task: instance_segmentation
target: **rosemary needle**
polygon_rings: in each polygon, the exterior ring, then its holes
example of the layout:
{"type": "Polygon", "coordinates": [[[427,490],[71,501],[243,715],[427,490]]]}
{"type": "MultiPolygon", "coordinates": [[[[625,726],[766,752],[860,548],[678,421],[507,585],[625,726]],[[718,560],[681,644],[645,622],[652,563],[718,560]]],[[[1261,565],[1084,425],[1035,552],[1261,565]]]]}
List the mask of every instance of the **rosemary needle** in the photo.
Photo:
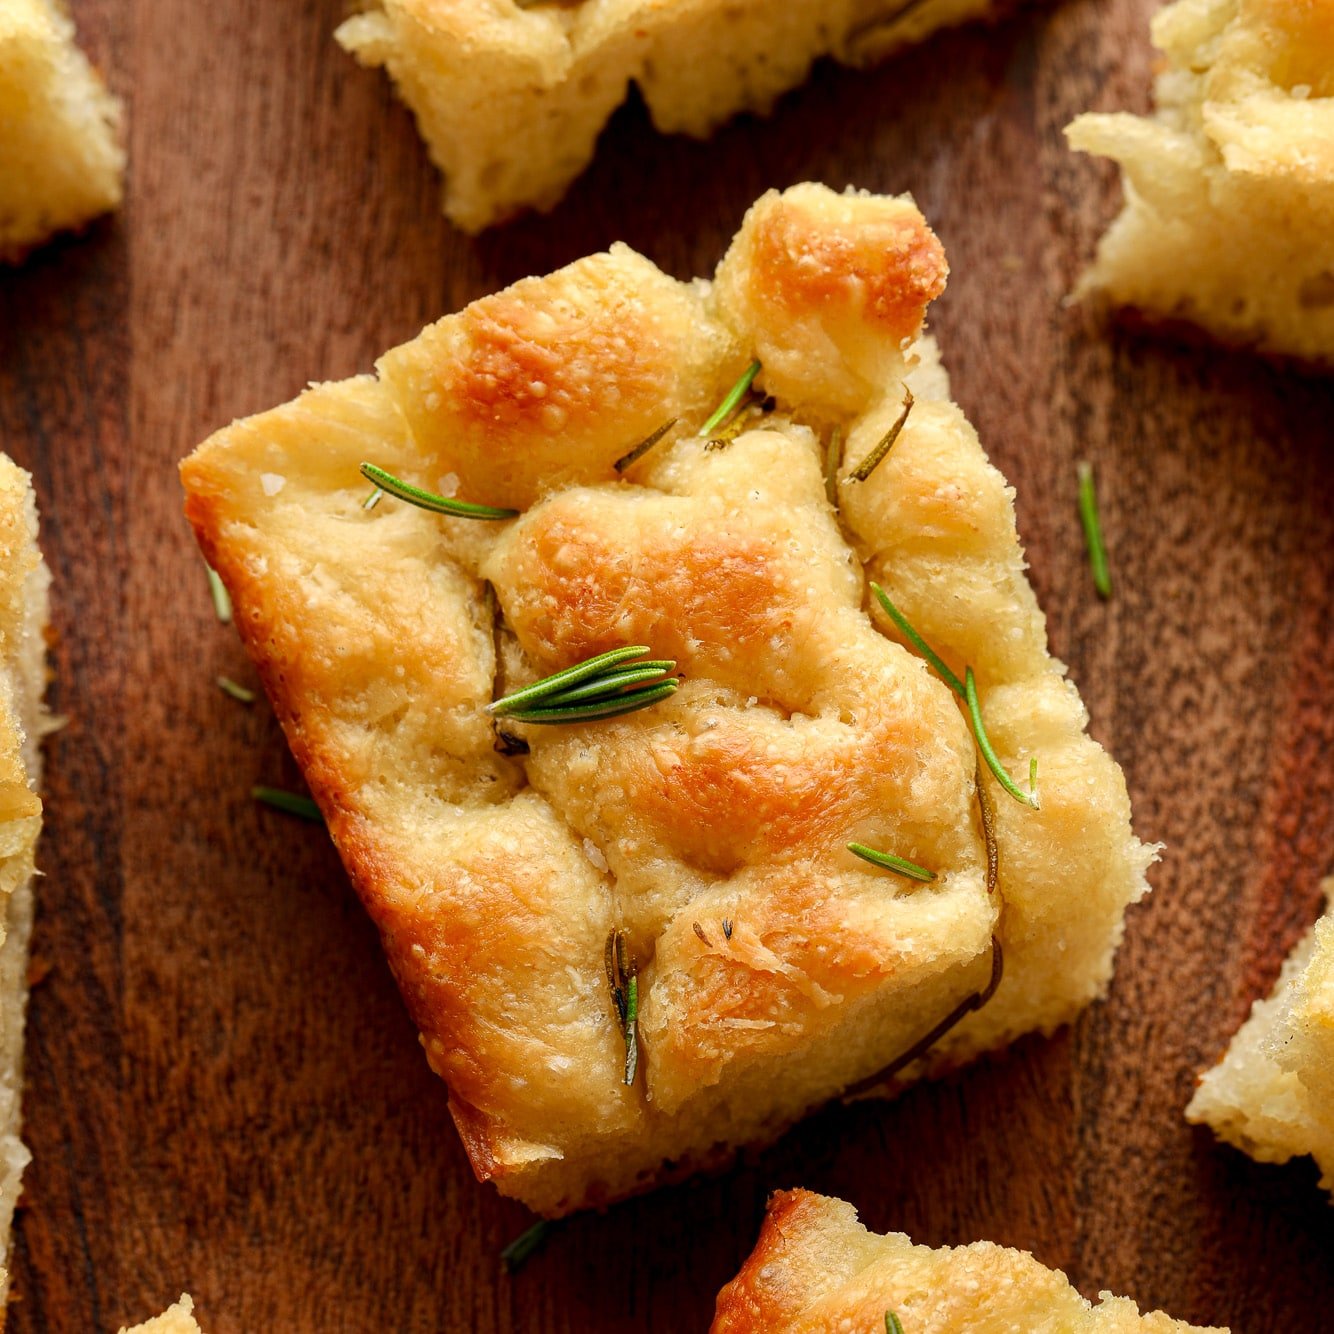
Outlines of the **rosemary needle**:
{"type": "Polygon", "coordinates": [[[902,432],[914,403],[914,399],[910,389],[905,384],[902,411],[888,431],[877,444],[850,475],[850,481],[864,482],[888,454],[902,432]]]}
{"type": "Polygon", "coordinates": [[[748,391],[761,368],[761,363],[754,359],[718,407],[699,430],[697,434],[698,438],[708,437],[736,408],[748,391]]]}
{"type": "Polygon", "coordinates": [[[256,692],[243,686],[226,676],[217,676],[216,683],[222,692],[238,702],[249,705],[253,703],[257,697],[256,692]]]}
{"type": "Polygon", "coordinates": [[[252,799],[288,814],[316,823],[323,823],[323,817],[317,805],[310,797],[284,790],[265,786],[254,786],[251,791],[252,799]]]}
{"type": "Polygon", "coordinates": [[[1040,809],[1036,786],[1037,756],[1030,757],[1030,790],[1027,794],[1016,784],[1001,764],[988,737],[982,715],[972,668],[966,668],[965,681],[961,682],[957,676],[922,637],[894,604],[880,585],[872,581],[871,589],[886,613],[908,640],[912,643],[952,690],[965,701],[976,744],[985,762],[1003,788],[1013,797],[1033,809],[1040,809]]]}
{"type": "Polygon", "coordinates": [[[918,650],[946,684],[962,699],[966,694],[964,684],[911,625],[903,614],[890,599],[885,591],[879,584],[872,582],[870,586],[873,593],[886,613],[905,636],[918,650]]]}
{"type": "MultiPolygon", "coordinates": [[[[484,520],[503,520],[517,517],[519,510],[492,507],[460,501],[433,493],[403,480],[374,464],[363,462],[360,466],[361,473],[379,489],[422,509],[454,517],[484,520]]],[[[370,497],[362,506],[370,509],[370,497]]]]}
{"type": "Polygon", "coordinates": [[[623,1083],[628,1087],[633,1085],[637,1073],[638,1059],[637,1017],[639,1004],[637,969],[635,962],[628,954],[623,930],[613,927],[608,934],[604,947],[604,964],[612,1002],[623,1031],[626,1050],[623,1083]]]}
{"type": "Polygon", "coordinates": [[[937,878],[936,873],[909,860],[887,853],[876,850],[857,842],[847,843],[848,850],[858,857],[874,865],[917,881],[930,882],[937,878]]]}
{"type": "Polygon", "coordinates": [[[362,505],[363,510],[369,511],[375,508],[384,494],[383,489],[377,485],[370,493],[362,505]]]}
{"type": "Polygon", "coordinates": [[[885,1328],[886,1334],[904,1334],[904,1328],[898,1316],[892,1311],[886,1311],[885,1316],[885,1328]]]}
{"type": "Polygon", "coordinates": [[[966,699],[977,746],[988,766],[1005,791],[1017,800],[1033,809],[1039,809],[1040,805],[1036,789],[1036,756],[1030,758],[1030,792],[1026,793],[1016,784],[1000,762],[993,749],[983,723],[973,670],[968,666],[965,681],[966,699]]]}
{"type": "Polygon", "coordinates": [[[824,465],[824,476],[827,499],[831,505],[837,507],[838,497],[838,484],[837,473],[841,458],[841,427],[835,426],[832,430],[826,447],[824,465]]]}
{"type": "Polygon", "coordinates": [[[513,1275],[538,1250],[543,1246],[557,1225],[552,1220],[540,1219],[501,1250],[501,1259],[507,1272],[513,1275]]]}
{"type": "Polygon", "coordinates": [[[211,565],[206,565],[209,587],[217,620],[223,624],[231,624],[233,617],[233,611],[231,599],[227,589],[221,578],[211,565]]]}
{"type": "Polygon", "coordinates": [[[1099,595],[1104,599],[1110,598],[1112,590],[1107,552],[1102,534],[1092,467],[1087,461],[1080,461],[1077,466],[1079,488],[1078,503],[1094,585],[1099,595]]]}
{"type": "Polygon", "coordinates": [[[676,425],[678,418],[674,417],[653,432],[614,463],[614,468],[618,473],[623,472],[636,462],[651,449],[676,425]]]}

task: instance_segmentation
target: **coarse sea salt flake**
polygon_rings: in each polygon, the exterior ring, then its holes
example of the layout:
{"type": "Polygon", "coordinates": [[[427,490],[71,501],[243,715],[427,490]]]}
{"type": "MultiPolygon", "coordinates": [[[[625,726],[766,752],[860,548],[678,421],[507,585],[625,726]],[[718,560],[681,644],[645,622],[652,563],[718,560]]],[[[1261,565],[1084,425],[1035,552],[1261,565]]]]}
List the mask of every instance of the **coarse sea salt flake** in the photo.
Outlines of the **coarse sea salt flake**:
{"type": "Polygon", "coordinates": [[[273,473],[263,473],[260,477],[261,486],[266,496],[273,497],[283,490],[286,484],[286,477],[273,473]]]}

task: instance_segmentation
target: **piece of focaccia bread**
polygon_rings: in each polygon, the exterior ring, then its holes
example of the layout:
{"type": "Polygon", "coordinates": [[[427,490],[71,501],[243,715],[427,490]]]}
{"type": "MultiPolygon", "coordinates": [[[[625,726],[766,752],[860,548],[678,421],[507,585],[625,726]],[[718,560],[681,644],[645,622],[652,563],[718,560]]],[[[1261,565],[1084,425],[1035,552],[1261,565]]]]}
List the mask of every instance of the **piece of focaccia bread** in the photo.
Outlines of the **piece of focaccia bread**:
{"type": "Polygon", "coordinates": [[[120,108],[75,42],[74,26],[58,0],[5,0],[0,6],[0,260],[15,260],[55,232],[77,228],[121,203],[124,159],[119,139],[120,108]]]}
{"type": "Polygon", "coordinates": [[[843,1334],[847,1331],[873,1332],[893,1328],[885,1314],[893,1312],[906,1334],[1022,1331],[1026,1334],[1210,1334],[1206,1331],[1157,1312],[1140,1316],[1135,1302],[1103,1292],[1096,1306],[1084,1299],[1060,1272],[1048,1269],[1027,1253],[984,1242],[937,1250],[913,1244],[905,1234],[872,1234],[859,1221],[851,1204],[802,1190],[779,1192],[771,1199],[757,1245],[739,1273],[720,1293],[711,1334],[843,1334]]]}
{"type": "Polygon", "coordinates": [[[315,387],[290,404],[219,431],[182,465],[189,520],[235,601],[236,620],[356,887],[372,915],[477,1172],[546,1214],[604,1202],[724,1159],[736,1145],[762,1140],[896,1060],[1005,966],[1000,992],[902,1077],[949,1067],[1028,1030],[1053,1028],[1106,988],[1125,906],[1142,894],[1150,852],[1135,840],[1121,771],[1086,734],[1081,700],[1047,650],[1043,619],[1026,580],[1009,491],[956,406],[920,325],[947,272],[941,247],[910,200],[844,195],[808,184],[758,202],[711,284],[679,284],[623,245],[479,301],[381,358],[376,375],[315,387]],[[626,644],[675,661],[684,681],[671,698],[609,721],[544,726],[488,716],[495,695],[626,644]],[[868,609],[868,573],[957,671],[974,668],[990,740],[1013,773],[1038,758],[1041,809],[1034,811],[984,779],[999,855],[999,890],[991,890],[974,740],[951,690],[868,609]],[[510,522],[444,517],[388,497],[366,510],[363,459],[422,486],[523,513],[510,522]],[[629,986],[613,959],[616,1005],[604,974],[604,945],[619,930],[638,965],[638,1042],[620,1010],[629,986]],[[719,435],[697,429],[754,357],[763,389],[719,435]],[[850,477],[901,412],[905,376],[918,397],[895,446],[865,482],[850,477]],[[937,875],[928,885],[870,866],[847,850],[852,841],[911,860],[937,875]],[[667,435],[631,464],[626,453],[670,421],[667,435]]]}
{"type": "Polygon", "coordinates": [[[552,208],[592,158],[599,134],[633,82],[640,89],[655,125],[662,132],[705,136],[740,110],[767,112],[778,96],[805,81],[814,59],[828,55],[846,64],[866,65],[941,28],[992,12],[996,0],[713,0],[528,0],[366,0],[364,12],[345,21],[335,36],[362,64],[384,66],[415,116],[434,162],[445,174],[444,210],[458,226],[474,232],[529,208],[552,208]]]}
{"type": "MultiPolygon", "coordinates": [[[[49,573],[38,550],[36,505],[28,474],[0,454],[0,1261],[7,1265],[13,1215],[20,1196],[21,1174],[30,1157],[20,1138],[23,1036],[27,992],[28,945],[33,913],[34,854],[41,827],[39,742],[47,726],[42,702],[45,686],[49,573]]],[[[0,1266],[0,1310],[8,1293],[8,1271],[0,1266]]]]}
{"type": "Polygon", "coordinates": [[[122,1327],[119,1334],[203,1334],[193,1315],[193,1302],[188,1294],[182,1294],[179,1300],[160,1315],[132,1328],[122,1327]]]}
{"type": "MultiPolygon", "coordinates": [[[[1282,1163],[1295,1156],[1312,1155],[1322,1174],[1321,1185],[1334,1192],[1334,908],[1330,908],[1291,954],[1269,999],[1256,1001],[1249,1016],[1218,1065],[1203,1075],[1186,1113],[1189,1120],[1209,1125],[1217,1135],[1261,1162],[1282,1163]]],[[[1334,879],[1326,882],[1326,893],[1334,903],[1334,879]]]]}
{"type": "Polygon", "coordinates": [[[1136,309],[1153,319],[1196,323],[1220,340],[1334,367],[1334,0],[1179,0],[1154,17],[1151,36],[1170,62],[1156,83],[1157,112],[1148,120],[1125,114],[1080,116],[1066,131],[1074,148],[1115,158],[1124,170],[1126,205],[1100,244],[1096,261],[1077,291],[1136,309]]]}

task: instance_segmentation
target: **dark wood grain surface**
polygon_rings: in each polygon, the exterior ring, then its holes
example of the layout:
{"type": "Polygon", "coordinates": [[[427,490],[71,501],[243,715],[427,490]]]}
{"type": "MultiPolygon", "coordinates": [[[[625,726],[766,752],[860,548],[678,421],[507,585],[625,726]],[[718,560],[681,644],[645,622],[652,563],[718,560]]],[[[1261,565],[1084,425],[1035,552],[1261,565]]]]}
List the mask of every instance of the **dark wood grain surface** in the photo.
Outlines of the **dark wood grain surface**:
{"type": "Polygon", "coordinates": [[[768,120],[742,119],[707,144],[655,138],[634,105],[616,117],[593,167],[557,212],[469,241],[438,216],[438,182],[385,80],[353,65],[330,41],[344,0],[74,0],[84,39],[130,106],[131,192],[123,215],[0,276],[0,427],[4,448],[35,473],[55,583],[54,703],[70,724],[50,745],[37,960],[51,969],[32,995],[25,1103],[31,1164],[15,1247],[11,1331],[110,1331],[190,1289],[210,1334],[288,1330],[703,1331],[716,1293],[752,1245],[767,1191],[796,1183],[853,1199],[868,1223],[938,1245],[985,1238],[1030,1249],[1091,1295],[1104,1288],[1245,1334],[1334,1328],[1334,1218],[1309,1163],[1261,1168],[1182,1120],[1195,1072],[1212,1060],[1318,908],[1318,881],[1334,862],[1334,386],[1217,350],[1188,350],[1090,326],[1061,300],[1117,202],[1111,171],[1066,153],[1059,130],[1078,110],[1147,104],[1146,0],[1076,0],[940,39],[867,75],[823,67],[768,120]],[[1149,902],[1132,912],[1112,994],[1070,1030],[887,1105],[828,1111],[729,1174],[569,1222],[518,1277],[502,1275],[498,1252],[527,1222],[524,1210],[474,1182],[369,927],[322,833],[251,805],[252,782],[299,782],[268,708],[232,703],[213,684],[219,671],[253,683],[235,636],[216,623],[181,511],[174,463],[218,424],[289,398],[309,380],[342,377],[467,300],[623,238],[680,277],[711,270],[753,196],[805,178],[913,193],[948,245],[954,276],[934,318],[959,399],[1017,492],[1021,527],[1056,653],[1072,667],[1101,738],[1125,766],[1141,835],[1167,844],[1149,902]],[[1074,512],[1075,459],[1096,463],[1117,588],[1110,606],[1093,597],[1074,512]]]}

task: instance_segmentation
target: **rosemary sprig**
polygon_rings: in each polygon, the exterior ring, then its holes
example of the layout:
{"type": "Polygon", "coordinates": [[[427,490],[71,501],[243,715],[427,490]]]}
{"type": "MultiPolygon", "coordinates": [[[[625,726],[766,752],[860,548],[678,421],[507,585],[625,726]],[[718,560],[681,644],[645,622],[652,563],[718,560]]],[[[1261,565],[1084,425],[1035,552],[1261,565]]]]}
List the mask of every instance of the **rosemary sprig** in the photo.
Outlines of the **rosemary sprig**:
{"type": "Polygon", "coordinates": [[[223,624],[230,624],[233,619],[233,610],[230,595],[221,578],[211,565],[206,565],[207,576],[212,600],[217,620],[223,624]]]}
{"type": "Polygon", "coordinates": [[[904,1328],[897,1314],[892,1311],[887,1310],[885,1313],[885,1328],[886,1334],[904,1334],[904,1328]]]}
{"type": "Polygon", "coordinates": [[[761,362],[754,360],[730,390],[717,408],[700,429],[697,434],[698,438],[707,438],[734,411],[750,389],[761,368],[761,362]]]}
{"type": "Polygon", "coordinates": [[[638,1045],[637,1022],[639,1004],[637,966],[633,957],[627,951],[624,932],[616,927],[609,932],[604,949],[604,964],[613,1005],[623,1030],[626,1049],[623,1082],[628,1088],[634,1084],[638,1065],[638,1045]]]}
{"type": "Polygon", "coordinates": [[[924,1055],[969,1014],[981,1008],[995,995],[1003,976],[1003,953],[999,936],[992,935],[992,971],[988,982],[983,989],[965,998],[942,1020],[887,1066],[851,1086],[843,1095],[845,1100],[855,1098],[886,1083],[908,1066],[924,1055]]]}
{"type": "Polygon", "coordinates": [[[1030,757],[1030,790],[1026,793],[1014,782],[997,757],[985,729],[972,668],[967,666],[963,683],[912,626],[879,585],[872,582],[871,589],[882,607],[899,629],[919,651],[950,688],[965,701],[976,745],[988,767],[1006,792],[1017,800],[1035,810],[1041,808],[1036,785],[1037,775],[1037,756],[1030,757]]]}
{"type": "Polygon", "coordinates": [[[513,1274],[519,1270],[529,1258],[543,1246],[557,1225],[553,1220],[540,1219],[503,1248],[500,1254],[502,1262],[508,1274],[513,1274]]]}
{"type": "Polygon", "coordinates": [[[914,398],[910,389],[905,385],[902,411],[885,435],[850,475],[849,481],[865,482],[875,469],[888,454],[902,432],[914,403],[914,398]]]}
{"type": "Polygon", "coordinates": [[[619,473],[623,472],[635,463],[663,438],[676,424],[679,419],[674,417],[657,429],[614,463],[614,469],[619,473]]]}
{"type": "Polygon", "coordinates": [[[216,678],[216,683],[222,692],[238,702],[248,705],[254,703],[257,697],[256,692],[243,686],[226,676],[221,675],[216,678]]]}
{"type": "Polygon", "coordinates": [[[847,847],[854,855],[874,865],[914,880],[924,882],[933,882],[937,877],[936,873],[907,859],[876,850],[857,842],[849,842],[847,847]]]}
{"type": "Polygon", "coordinates": [[[676,666],[673,660],[632,661],[650,652],[649,647],[636,645],[617,649],[598,655],[507,695],[488,706],[488,713],[531,724],[567,724],[608,718],[635,711],[668,698],[679,686],[680,678],[671,674],[676,666]]]}
{"type": "Polygon", "coordinates": [[[317,805],[310,797],[284,790],[265,786],[254,786],[251,791],[252,799],[288,814],[316,823],[323,823],[323,817],[317,805]]]}
{"type": "MultiPolygon", "coordinates": [[[[422,509],[454,517],[484,520],[504,520],[517,517],[519,510],[492,507],[461,501],[439,495],[404,481],[375,464],[364,462],[360,465],[360,472],[379,489],[422,509]]],[[[370,508],[370,497],[362,508],[370,508]]]]}
{"type": "Polygon", "coordinates": [[[1102,534],[1092,467],[1087,461],[1080,461],[1077,465],[1079,490],[1078,495],[1078,506],[1085,537],[1093,581],[1098,594],[1105,600],[1111,597],[1112,589],[1107,552],[1102,534]]]}

